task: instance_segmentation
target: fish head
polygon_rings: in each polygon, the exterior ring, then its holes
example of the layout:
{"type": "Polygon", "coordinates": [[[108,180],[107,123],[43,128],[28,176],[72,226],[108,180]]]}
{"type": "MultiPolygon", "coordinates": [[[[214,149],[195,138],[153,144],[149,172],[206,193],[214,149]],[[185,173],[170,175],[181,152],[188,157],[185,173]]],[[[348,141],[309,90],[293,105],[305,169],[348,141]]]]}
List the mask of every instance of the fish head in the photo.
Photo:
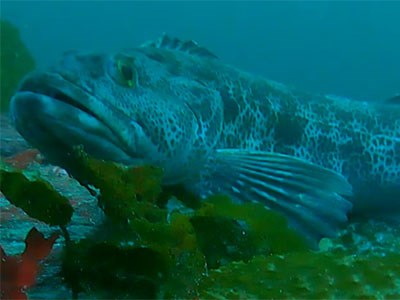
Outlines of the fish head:
{"type": "Polygon", "coordinates": [[[166,182],[178,182],[185,173],[200,164],[202,155],[207,151],[205,144],[200,141],[199,133],[201,125],[191,102],[194,96],[183,92],[193,83],[188,79],[172,77],[164,64],[149,57],[141,51],[134,49],[113,54],[97,54],[74,52],[67,52],[58,64],[44,71],[35,71],[23,79],[18,90],[11,100],[11,116],[17,129],[25,139],[47,156],[50,162],[63,166],[64,159],[74,146],[81,145],[88,154],[94,157],[130,165],[152,164],[164,168],[166,182]]]}

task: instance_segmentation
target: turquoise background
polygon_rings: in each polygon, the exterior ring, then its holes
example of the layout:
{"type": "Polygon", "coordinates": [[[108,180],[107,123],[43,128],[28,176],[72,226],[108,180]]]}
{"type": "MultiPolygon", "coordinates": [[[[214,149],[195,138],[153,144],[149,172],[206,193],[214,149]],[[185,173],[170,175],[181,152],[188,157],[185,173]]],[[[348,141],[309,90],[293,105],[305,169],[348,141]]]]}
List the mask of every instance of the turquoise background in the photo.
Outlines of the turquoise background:
{"type": "Polygon", "coordinates": [[[301,1],[279,2],[180,1],[172,2],[62,1],[1,1],[1,17],[13,22],[20,28],[22,37],[35,57],[40,68],[55,62],[65,50],[76,49],[100,51],[114,51],[135,46],[147,40],[156,38],[163,32],[185,39],[194,39],[211,50],[228,63],[253,73],[300,88],[305,91],[334,94],[362,100],[383,100],[400,92],[400,1],[387,2],[383,1],[362,2],[356,1],[347,2],[335,1],[305,2],[301,1]]]}

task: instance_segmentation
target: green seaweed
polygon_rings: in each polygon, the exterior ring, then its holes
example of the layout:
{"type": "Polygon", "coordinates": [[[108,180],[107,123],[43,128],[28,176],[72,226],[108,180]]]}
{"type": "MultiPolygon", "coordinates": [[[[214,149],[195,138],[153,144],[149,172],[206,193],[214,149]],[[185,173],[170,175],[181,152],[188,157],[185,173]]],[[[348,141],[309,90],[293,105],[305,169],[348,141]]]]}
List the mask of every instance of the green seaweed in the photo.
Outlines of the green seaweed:
{"type": "MultiPolygon", "coordinates": [[[[182,209],[180,202],[172,208],[167,205],[169,197],[194,197],[178,188],[175,195],[173,187],[162,188],[162,170],[148,166],[130,168],[113,163],[94,159],[86,155],[82,149],[76,149],[70,156],[69,170],[80,182],[98,195],[99,203],[108,218],[90,235],[83,240],[67,242],[63,252],[62,267],[62,276],[73,291],[74,296],[101,298],[210,298],[214,299],[263,298],[352,298],[359,299],[380,298],[399,299],[400,277],[397,230],[379,236],[368,226],[352,225],[336,239],[323,239],[320,244],[321,251],[310,251],[303,238],[289,228],[284,217],[255,203],[237,204],[224,195],[215,195],[201,202],[190,199],[191,209],[182,209]],[[353,245],[370,242],[363,235],[377,240],[374,250],[361,252],[353,245]],[[391,237],[394,241],[385,241],[391,237]]],[[[8,189],[17,190],[27,188],[16,183],[29,186],[30,180],[20,181],[18,175],[7,179],[8,189]]],[[[9,172],[9,168],[2,166],[2,181],[9,172]]]]}
{"type": "MultiPolygon", "coordinates": [[[[130,168],[110,162],[94,159],[86,155],[82,148],[76,148],[69,158],[68,171],[80,182],[91,189],[97,188],[101,191],[98,196],[99,204],[111,222],[107,222],[106,227],[99,228],[93,241],[101,239],[105,242],[118,248],[118,245],[133,245],[130,247],[143,247],[150,250],[159,257],[167,267],[169,271],[162,285],[162,295],[179,295],[186,298],[196,289],[188,288],[196,283],[205,271],[206,264],[204,256],[198,248],[195,233],[188,216],[177,213],[170,213],[164,208],[157,206],[157,199],[160,195],[162,174],[161,170],[150,166],[142,166],[130,168]]],[[[73,273],[67,278],[79,278],[79,273],[73,273]]],[[[72,272],[67,267],[64,272],[72,272]]],[[[64,257],[72,257],[70,254],[64,257]]],[[[68,266],[68,260],[64,264],[68,266]]],[[[66,251],[70,251],[67,246],[66,251]]]]}
{"type": "Polygon", "coordinates": [[[35,63],[33,58],[25,46],[20,37],[18,29],[8,21],[0,20],[0,55],[1,53],[0,62],[0,112],[7,111],[10,98],[15,92],[22,77],[35,68],[35,63]]]}
{"type": "Polygon", "coordinates": [[[236,221],[225,217],[214,217],[210,216],[198,217],[196,216],[191,218],[191,223],[195,229],[198,240],[199,246],[206,257],[206,260],[208,267],[214,269],[226,264],[231,261],[248,260],[253,256],[255,250],[249,237],[248,230],[244,229],[242,225],[236,221]]]}
{"type": "Polygon", "coordinates": [[[202,216],[227,217],[235,220],[244,222],[248,225],[248,230],[244,229],[246,234],[249,234],[249,246],[258,249],[262,249],[269,250],[265,253],[281,253],[297,251],[308,249],[305,240],[299,235],[288,227],[285,217],[271,210],[267,210],[261,203],[256,203],[234,204],[230,198],[226,196],[216,195],[207,199],[202,207],[197,211],[197,215],[202,216]]]}
{"type": "Polygon", "coordinates": [[[399,273],[398,262],[400,258],[398,254],[383,256],[370,255],[366,256],[358,256],[343,252],[332,253],[304,251],[285,254],[286,255],[256,256],[248,263],[240,262],[233,262],[217,270],[210,271],[209,276],[202,281],[200,289],[201,298],[214,299],[262,298],[266,299],[277,298],[296,298],[319,299],[333,298],[344,299],[355,299],[398,298],[400,294],[400,283],[398,279],[399,273]]]}
{"type": "Polygon", "coordinates": [[[97,242],[90,240],[82,240],[76,243],[70,243],[64,253],[62,275],[70,287],[77,293],[91,291],[97,298],[106,299],[117,298],[121,299],[130,298],[154,298],[159,292],[159,287],[167,273],[167,269],[162,258],[159,253],[148,248],[142,247],[123,247],[106,242],[97,242]]]}
{"type": "Polygon", "coordinates": [[[47,182],[39,178],[36,174],[32,174],[15,169],[0,161],[0,190],[12,204],[22,209],[31,217],[39,220],[53,226],[64,226],[70,222],[73,213],[73,209],[68,199],[61,195],[47,182]]]}
{"type": "Polygon", "coordinates": [[[263,205],[254,203],[238,204],[233,203],[229,197],[221,195],[215,195],[205,200],[203,206],[198,209],[195,216],[191,218],[191,222],[194,227],[198,239],[199,245],[206,258],[209,268],[217,268],[232,261],[247,261],[255,255],[262,254],[267,255],[297,251],[307,250],[308,248],[304,239],[288,227],[287,223],[285,218],[275,212],[266,209],[263,205]]]}
{"type": "Polygon", "coordinates": [[[151,166],[143,166],[131,168],[114,163],[101,160],[97,160],[88,156],[80,146],[73,150],[66,163],[68,172],[83,185],[87,187],[93,192],[95,192],[93,188],[101,190],[98,195],[99,205],[104,211],[108,217],[118,222],[124,222],[128,223],[133,219],[141,218],[160,219],[164,217],[161,211],[153,209],[158,196],[161,191],[162,170],[151,166]]]}

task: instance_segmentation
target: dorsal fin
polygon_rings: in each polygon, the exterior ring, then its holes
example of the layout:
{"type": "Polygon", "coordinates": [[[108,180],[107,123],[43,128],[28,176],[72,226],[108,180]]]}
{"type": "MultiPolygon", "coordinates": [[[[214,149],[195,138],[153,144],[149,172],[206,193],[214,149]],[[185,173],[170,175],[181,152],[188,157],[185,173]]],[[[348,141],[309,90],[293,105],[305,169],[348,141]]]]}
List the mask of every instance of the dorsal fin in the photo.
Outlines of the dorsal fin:
{"type": "Polygon", "coordinates": [[[215,58],[219,58],[207,49],[198,45],[198,43],[192,40],[187,41],[183,42],[177,38],[170,37],[165,32],[161,37],[156,40],[147,42],[141,45],[141,47],[148,47],[163,48],[167,49],[176,50],[194,55],[202,57],[215,58]]]}
{"type": "Polygon", "coordinates": [[[400,105],[400,94],[396,95],[390,98],[385,100],[385,103],[392,104],[400,105]]]}

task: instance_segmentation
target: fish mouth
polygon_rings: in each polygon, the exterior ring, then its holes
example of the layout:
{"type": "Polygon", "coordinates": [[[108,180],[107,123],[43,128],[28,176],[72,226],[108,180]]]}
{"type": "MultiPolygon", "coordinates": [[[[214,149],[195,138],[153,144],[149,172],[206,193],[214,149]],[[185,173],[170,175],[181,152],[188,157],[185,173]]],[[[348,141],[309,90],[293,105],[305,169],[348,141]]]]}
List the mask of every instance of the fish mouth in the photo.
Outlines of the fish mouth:
{"type": "Polygon", "coordinates": [[[44,72],[46,73],[33,73],[24,79],[17,92],[10,101],[10,114],[18,131],[27,141],[46,155],[50,160],[57,163],[70,153],[72,147],[82,145],[85,151],[93,157],[121,162],[131,161],[132,159],[118,133],[107,121],[105,117],[98,114],[91,107],[102,102],[91,93],[57,73],[44,72]]]}
{"type": "Polygon", "coordinates": [[[87,96],[86,92],[75,84],[56,73],[47,73],[39,75],[38,77],[33,75],[24,80],[19,88],[18,93],[29,92],[40,95],[47,96],[48,98],[68,104],[92,116],[97,118],[93,112],[76,100],[76,96],[80,96],[86,98],[87,96]]]}

